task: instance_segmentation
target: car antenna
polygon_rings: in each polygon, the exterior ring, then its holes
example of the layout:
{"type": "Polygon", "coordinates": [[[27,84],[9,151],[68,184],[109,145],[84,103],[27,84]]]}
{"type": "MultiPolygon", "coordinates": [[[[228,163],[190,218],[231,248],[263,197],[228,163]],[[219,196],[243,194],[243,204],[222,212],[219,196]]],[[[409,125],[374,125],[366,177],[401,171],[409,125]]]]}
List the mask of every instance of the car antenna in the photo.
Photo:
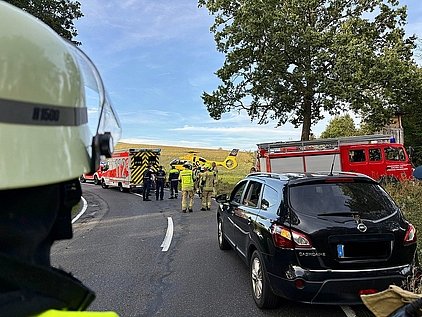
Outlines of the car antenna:
{"type": "Polygon", "coordinates": [[[328,175],[329,176],[333,176],[333,171],[334,165],[336,154],[334,154],[332,163],[330,171],[328,175]]]}

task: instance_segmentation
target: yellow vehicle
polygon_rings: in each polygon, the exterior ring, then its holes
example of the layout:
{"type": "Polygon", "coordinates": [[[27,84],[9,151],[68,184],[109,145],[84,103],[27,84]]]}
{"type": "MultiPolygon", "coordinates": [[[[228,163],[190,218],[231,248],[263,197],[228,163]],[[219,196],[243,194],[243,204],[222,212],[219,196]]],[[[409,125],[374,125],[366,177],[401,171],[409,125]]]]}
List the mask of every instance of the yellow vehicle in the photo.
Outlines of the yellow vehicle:
{"type": "Polygon", "coordinates": [[[233,149],[229,154],[223,161],[219,161],[206,159],[197,155],[197,152],[191,150],[187,155],[177,158],[173,159],[170,163],[170,165],[173,165],[176,169],[180,170],[184,170],[183,164],[188,163],[195,167],[202,166],[206,164],[206,163],[210,164],[213,162],[215,162],[217,166],[222,166],[228,170],[232,170],[237,167],[236,157],[238,153],[239,149],[233,149]]]}

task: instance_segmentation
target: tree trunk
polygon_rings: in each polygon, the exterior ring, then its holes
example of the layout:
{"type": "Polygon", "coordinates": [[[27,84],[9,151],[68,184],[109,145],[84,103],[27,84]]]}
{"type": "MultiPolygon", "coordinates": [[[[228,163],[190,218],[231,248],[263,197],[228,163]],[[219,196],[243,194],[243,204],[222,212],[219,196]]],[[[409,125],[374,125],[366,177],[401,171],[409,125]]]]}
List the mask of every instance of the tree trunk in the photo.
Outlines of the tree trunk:
{"type": "Polygon", "coordinates": [[[305,141],[309,140],[311,128],[311,102],[310,100],[306,98],[303,105],[304,109],[303,114],[303,121],[301,137],[301,141],[305,141]]]}

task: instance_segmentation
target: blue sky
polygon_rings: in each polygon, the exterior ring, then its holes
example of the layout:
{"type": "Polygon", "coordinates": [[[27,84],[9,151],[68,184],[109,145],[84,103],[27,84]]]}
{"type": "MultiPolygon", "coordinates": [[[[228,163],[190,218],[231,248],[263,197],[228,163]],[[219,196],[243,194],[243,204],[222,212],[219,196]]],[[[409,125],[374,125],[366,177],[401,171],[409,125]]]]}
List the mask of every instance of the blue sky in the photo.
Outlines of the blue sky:
{"type": "MultiPolygon", "coordinates": [[[[221,83],[214,73],[223,65],[224,55],[217,52],[213,35],[209,30],[213,22],[213,18],[205,8],[198,8],[196,0],[83,0],[81,7],[84,17],[74,22],[79,34],[76,39],[82,42],[81,48],[93,61],[99,70],[114,106],[119,116],[123,131],[121,141],[140,144],[167,145],[196,148],[227,149],[238,148],[242,151],[255,150],[257,143],[277,141],[300,140],[301,127],[295,129],[290,123],[276,129],[274,123],[262,125],[252,122],[246,114],[234,112],[223,115],[221,120],[213,120],[209,115],[200,97],[204,91],[211,93],[221,83]]],[[[422,37],[422,7],[419,0],[401,0],[399,4],[408,6],[408,19],[407,32],[422,37]]],[[[311,129],[318,136],[324,131],[330,118],[328,118],[311,129]]]]}

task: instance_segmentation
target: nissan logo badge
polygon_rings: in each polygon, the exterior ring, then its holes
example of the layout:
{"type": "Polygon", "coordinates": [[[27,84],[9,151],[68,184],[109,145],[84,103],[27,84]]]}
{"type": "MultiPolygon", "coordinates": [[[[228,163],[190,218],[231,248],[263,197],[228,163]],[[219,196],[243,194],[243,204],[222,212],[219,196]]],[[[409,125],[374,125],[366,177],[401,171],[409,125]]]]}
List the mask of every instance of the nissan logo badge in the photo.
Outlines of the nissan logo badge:
{"type": "Polygon", "coordinates": [[[362,232],[364,232],[368,229],[367,228],[363,223],[359,223],[357,227],[358,230],[362,232]]]}

